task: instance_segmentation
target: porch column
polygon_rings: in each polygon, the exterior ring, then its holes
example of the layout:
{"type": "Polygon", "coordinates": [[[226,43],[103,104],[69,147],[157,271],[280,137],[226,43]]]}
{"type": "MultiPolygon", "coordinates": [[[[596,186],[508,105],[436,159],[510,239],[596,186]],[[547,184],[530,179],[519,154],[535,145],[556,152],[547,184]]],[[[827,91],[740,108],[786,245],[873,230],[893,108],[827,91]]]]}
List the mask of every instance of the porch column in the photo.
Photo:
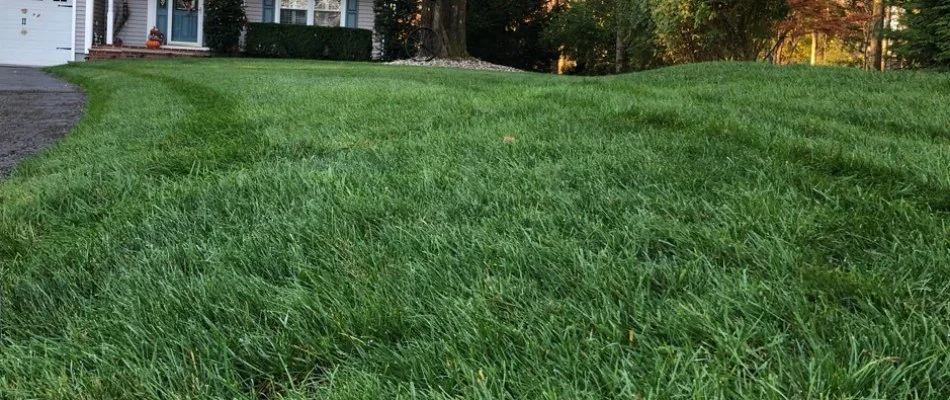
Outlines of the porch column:
{"type": "Polygon", "coordinates": [[[114,0],[108,0],[107,16],[106,27],[106,45],[113,45],[114,17],[114,0]]]}
{"type": "Polygon", "coordinates": [[[93,36],[94,20],[95,0],[85,0],[84,31],[84,46],[83,53],[88,53],[93,46],[93,36]]]}
{"type": "Polygon", "coordinates": [[[314,25],[314,21],[315,3],[314,1],[308,1],[307,4],[307,18],[306,25],[310,26],[314,25]]]}

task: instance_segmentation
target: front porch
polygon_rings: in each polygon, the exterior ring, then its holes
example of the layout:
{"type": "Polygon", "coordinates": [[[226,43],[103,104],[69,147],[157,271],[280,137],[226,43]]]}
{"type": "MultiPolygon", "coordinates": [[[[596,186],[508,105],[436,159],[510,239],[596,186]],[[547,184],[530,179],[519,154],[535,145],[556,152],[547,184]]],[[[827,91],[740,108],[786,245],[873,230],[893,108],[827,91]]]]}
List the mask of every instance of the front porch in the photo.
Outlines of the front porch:
{"type": "MultiPolygon", "coordinates": [[[[85,0],[88,6],[93,12],[87,14],[87,34],[90,51],[90,59],[95,59],[92,55],[93,49],[104,49],[98,52],[112,54],[117,52],[113,47],[144,47],[149,36],[149,32],[154,26],[165,36],[161,50],[172,49],[167,53],[178,54],[180,49],[186,52],[208,50],[204,46],[203,24],[205,0],[85,0]]],[[[154,55],[162,52],[139,52],[137,48],[135,54],[154,55]]]]}
{"type": "MultiPolygon", "coordinates": [[[[85,35],[84,40],[76,40],[83,43],[81,55],[86,55],[88,60],[132,58],[189,57],[210,55],[204,41],[204,8],[206,0],[75,0],[83,5],[83,16],[77,22],[77,35],[85,35]],[[153,27],[162,32],[166,38],[159,49],[153,50],[144,48],[150,32],[153,27]]],[[[245,9],[248,22],[350,27],[372,30],[374,26],[372,0],[245,0],[245,9]]]]}

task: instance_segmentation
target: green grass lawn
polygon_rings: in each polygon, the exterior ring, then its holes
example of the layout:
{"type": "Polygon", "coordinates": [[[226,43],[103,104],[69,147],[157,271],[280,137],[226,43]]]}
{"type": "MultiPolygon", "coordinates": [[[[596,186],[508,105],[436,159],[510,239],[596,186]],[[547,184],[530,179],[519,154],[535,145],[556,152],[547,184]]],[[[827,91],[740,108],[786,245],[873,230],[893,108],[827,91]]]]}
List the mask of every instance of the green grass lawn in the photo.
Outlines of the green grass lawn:
{"type": "Polygon", "coordinates": [[[90,103],[85,117],[70,135],[47,153],[23,163],[0,188],[0,398],[409,398],[879,398],[883,399],[950,398],[950,76],[726,63],[693,65],[607,78],[560,77],[343,63],[224,59],[86,64],[56,68],[54,72],[86,88],[90,103]]]}

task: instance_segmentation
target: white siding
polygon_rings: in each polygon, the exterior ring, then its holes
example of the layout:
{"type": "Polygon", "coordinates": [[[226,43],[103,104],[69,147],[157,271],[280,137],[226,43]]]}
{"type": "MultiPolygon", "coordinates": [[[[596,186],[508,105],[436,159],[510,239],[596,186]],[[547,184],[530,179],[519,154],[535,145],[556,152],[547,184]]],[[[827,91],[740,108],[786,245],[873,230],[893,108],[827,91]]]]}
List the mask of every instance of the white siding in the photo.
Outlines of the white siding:
{"type": "MultiPolygon", "coordinates": [[[[125,46],[143,46],[146,39],[148,30],[147,21],[149,3],[148,0],[128,0],[129,12],[129,18],[123,28],[115,37],[122,39],[125,46]]],[[[373,30],[374,24],[373,0],[358,0],[357,28],[373,30]]],[[[79,0],[77,6],[76,43],[75,48],[77,53],[85,53],[86,46],[84,42],[85,30],[85,1],[79,0]]],[[[96,0],[94,14],[94,32],[104,34],[106,22],[106,16],[107,0],[96,0]]],[[[247,6],[246,10],[248,22],[262,22],[263,12],[263,0],[247,0],[247,6]]],[[[120,14],[122,9],[122,0],[114,0],[116,16],[120,14]]],[[[374,57],[378,55],[378,47],[374,36],[374,57]]]]}
{"type": "Polygon", "coordinates": [[[357,28],[366,29],[374,31],[373,40],[373,45],[372,58],[375,59],[379,58],[381,54],[381,46],[376,37],[374,28],[375,16],[373,9],[373,0],[358,0],[357,28]]]}
{"type": "Polygon", "coordinates": [[[358,0],[357,23],[357,28],[373,30],[374,28],[374,23],[373,0],[358,0]]]}
{"type": "MultiPolygon", "coordinates": [[[[133,46],[144,46],[148,35],[147,19],[148,11],[148,0],[127,0],[129,9],[129,18],[123,28],[116,36],[122,39],[124,45],[133,46]]],[[[115,0],[115,15],[120,16],[122,8],[122,0],[115,0]]]]}
{"type": "Polygon", "coordinates": [[[263,0],[247,0],[246,5],[246,9],[247,21],[250,23],[258,23],[262,22],[263,14],[263,0]]]}
{"type": "Polygon", "coordinates": [[[75,11],[75,42],[73,46],[75,56],[74,61],[81,61],[85,60],[86,52],[85,40],[86,6],[86,0],[78,0],[74,3],[75,11]]]}
{"type": "MultiPolygon", "coordinates": [[[[258,23],[262,22],[263,14],[263,0],[247,0],[245,3],[245,10],[248,23],[258,23]]],[[[246,38],[247,30],[242,30],[239,42],[242,51],[246,49],[246,38]]]]}

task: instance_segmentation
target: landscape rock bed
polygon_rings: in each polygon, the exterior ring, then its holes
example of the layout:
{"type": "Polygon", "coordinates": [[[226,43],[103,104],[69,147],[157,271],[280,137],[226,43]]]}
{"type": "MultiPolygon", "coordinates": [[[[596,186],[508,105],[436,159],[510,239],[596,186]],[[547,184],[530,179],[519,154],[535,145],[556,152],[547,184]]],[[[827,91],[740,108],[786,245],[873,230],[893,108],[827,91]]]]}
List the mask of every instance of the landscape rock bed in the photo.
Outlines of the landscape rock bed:
{"type": "Polygon", "coordinates": [[[473,58],[467,59],[436,59],[429,61],[415,61],[410,59],[398,60],[387,63],[393,65],[404,65],[423,66],[438,67],[483,70],[510,72],[525,72],[511,67],[494,64],[473,58]]]}

